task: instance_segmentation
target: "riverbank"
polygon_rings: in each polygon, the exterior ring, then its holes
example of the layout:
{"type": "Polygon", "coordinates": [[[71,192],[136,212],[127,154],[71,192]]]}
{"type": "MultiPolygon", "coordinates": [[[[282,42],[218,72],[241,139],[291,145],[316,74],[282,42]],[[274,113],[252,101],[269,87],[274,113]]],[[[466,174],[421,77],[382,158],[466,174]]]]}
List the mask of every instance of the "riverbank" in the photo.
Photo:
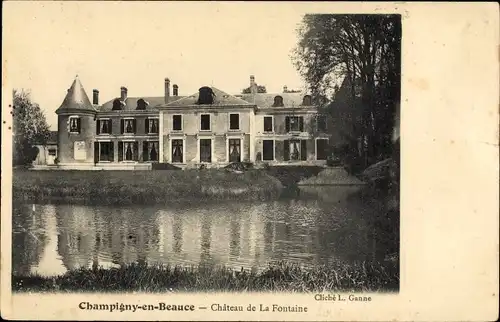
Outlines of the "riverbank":
{"type": "Polygon", "coordinates": [[[120,268],[106,269],[99,268],[71,271],[57,277],[25,276],[12,276],[12,290],[19,292],[94,292],[98,291],[107,292],[169,292],[229,291],[244,292],[304,292],[327,291],[356,292],[398,291],[399,285],[399,270],[396,262],[373,263],[361,262],[356,264],[345,264],[339,263],[326,266],[319,266],[309,269],[290,264],[282,263],[272,266],[259,273],[246,270],[237,271],[222,267],[186,267],[163,265],[130,264],[120,268]]]}
{"type": "Polygon", "coordinates": [[[206,199],[269,200],[279,198],[283,186],[279,180],[260,170],[250,170],[243,173],[234,173],[219,169],[192,170],[134,171],[40,171],[14,170],[13,177],[13,200],[23,202],[37,202],[41,203],[63,201],[67,203],[135,204],[161,204],[172,200],[189,199],[206,199]]]}

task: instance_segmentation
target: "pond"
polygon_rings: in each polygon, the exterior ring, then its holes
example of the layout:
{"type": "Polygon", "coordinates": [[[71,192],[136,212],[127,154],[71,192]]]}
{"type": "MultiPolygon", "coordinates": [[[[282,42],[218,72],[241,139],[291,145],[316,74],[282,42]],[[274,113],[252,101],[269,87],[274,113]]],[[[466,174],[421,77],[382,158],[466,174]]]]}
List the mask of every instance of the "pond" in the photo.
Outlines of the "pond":
{"type": "Polygon", "coordinates": [[[68,270],[97,265],[104,267],[116,267],[122,264],[136,262],[159,263],[188,266],[195,265],[223,265],[237,269],[245,268],[259,271],[273,263],[284,261],[306,266],[322,265],[337,261],[349,262],[373,260],[392,251],[385,244],[378,242],[373,225],[366,219],[376,215],[382,209],[366,204],[355,198],[347,198],[352,192],[349,187],[332,188],[311,188],[302,192],[299,197],[267,202],[245,202],[231,201],[204,203],[193,201],[189,203],[172,202],[169,206],[117,206],[56,204],[23,204],[17,203],[13,205],[13,274],[38,274],[44,276],[60,275],[68,270]]]}

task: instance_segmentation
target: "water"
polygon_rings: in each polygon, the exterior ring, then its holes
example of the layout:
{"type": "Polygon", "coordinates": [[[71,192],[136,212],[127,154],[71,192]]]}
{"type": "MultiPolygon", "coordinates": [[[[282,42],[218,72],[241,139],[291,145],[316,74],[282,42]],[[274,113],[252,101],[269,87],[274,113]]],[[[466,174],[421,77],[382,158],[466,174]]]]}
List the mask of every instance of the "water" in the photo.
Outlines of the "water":
{"type": "Polygon", "coordinates": [[[380,254],[381,245],[374,240],[373,227],[368,224],[366,217],[375,215],[376,207],[364,205],[359,201],[346,199],[350,192],[349,188],[311,188],[303,192],[301,199],[287,199],[263,203],[259,202],[179,203],[166,206],[126,206],[122,207],[94,205],[44,204],[14,204],[13,221],[13,274],[35,273],[45,276],[57,275],[81,267],[90,267],[94,264],[105,267],[116,267],[122,264],[135,262],[164,263],[190,266],[201,264],[225,265],[237,269],[243,268],[260,270],[275,262],[284,261],[310,266],[327,264],[333,261],[347,261],[372,260],[380,254]]]}

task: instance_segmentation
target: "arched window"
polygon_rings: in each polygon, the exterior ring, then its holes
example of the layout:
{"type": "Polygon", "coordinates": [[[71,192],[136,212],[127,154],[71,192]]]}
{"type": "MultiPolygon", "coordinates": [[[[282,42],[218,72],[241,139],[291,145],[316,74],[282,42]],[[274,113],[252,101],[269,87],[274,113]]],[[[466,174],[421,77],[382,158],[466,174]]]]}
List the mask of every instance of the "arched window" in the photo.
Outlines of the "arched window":
{"type": "Polygon", "coordinates": [[[284,106],[283,101],[283,97],[281,96],[275,96],[274,99],[273,107],[282,107],[284,106]]]}
{"type": "Polygon", "coordinates": [[[136,109],[139,110],[145,110],[147,105],[146,101],[142,98],[137,101],[137,105],[136,109]]]}
{"type": "Polygon", "coordinates": [[[122,110],[122,104],[120,100],[119,99],[115,99],[113,102],[113,105],[112,110],[122,110]]]}
{"type": "Polygon", "coordinates": [[[312,99],[310,95],[306,95],[303,97],[303,101],[302,105],[305,106],[311,106],[312,104],[312,99]]]}
{"type": "Polygon", "coordinates": [[[212,89],[213,88],[208,87],[204,86],[206,87],[201,87],[199,90],[199,97],[197,103],[198,104],[214,104],[215,94],[212,89]]]}

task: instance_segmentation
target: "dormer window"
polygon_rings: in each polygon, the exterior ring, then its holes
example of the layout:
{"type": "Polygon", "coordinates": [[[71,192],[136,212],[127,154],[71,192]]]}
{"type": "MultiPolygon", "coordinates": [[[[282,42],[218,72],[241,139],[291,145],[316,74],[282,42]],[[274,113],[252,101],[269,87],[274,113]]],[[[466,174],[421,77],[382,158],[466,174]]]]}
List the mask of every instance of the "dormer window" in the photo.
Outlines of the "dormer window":
{"type": "Polygon", "coordinates": [[[118,99],[116,99],[113,101],[113,105],[112,110],[122,110],[122,102],[118,99]]]}
{"type": "Polygon", "coordinates": [[[69,132],[72,133],[79,134],[81,129],[81,120],[79,116],[70,116],[69,119],[69,132]]]}
{"type": "Polygon", "coordinates": [[[305,106],[311,106],[312,104],[312,99],[310,95],[306,95],[303,97],[303,101],[302,105],[305,106]]]}
{"type": "Polygon", "coordinates": [[[275,96],[274,100],[273,107],[282,107],[284,106],[283,101],[283,97],[281,96],[275,96]]]}
{"type": "Polygon", "coordinates": [[[139,110],[146,110],[147,105],[148,105],[146,101],[142,98],[138,100],[137,103],[136,109],[139,110]]]}
{"type": "Polygon", "coordinates": [[[206,87],[201,87],[199,90],[199,97],[197,103],[198,104],[206,104],[210,105],[214,103],[215,94],[211,88],[204,86],[206,87]]]}

